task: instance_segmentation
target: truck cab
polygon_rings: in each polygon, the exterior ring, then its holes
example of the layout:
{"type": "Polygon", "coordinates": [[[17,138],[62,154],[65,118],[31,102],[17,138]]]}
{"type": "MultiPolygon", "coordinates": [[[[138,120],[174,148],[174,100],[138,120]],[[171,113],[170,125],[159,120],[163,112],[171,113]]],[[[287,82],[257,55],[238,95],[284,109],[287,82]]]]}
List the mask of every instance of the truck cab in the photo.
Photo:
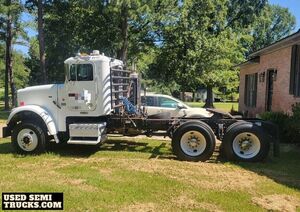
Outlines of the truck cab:
{"type": "Polygon", "coordinates": [[[8,119],[5,131],[5,135],[13,134],[14,145],[19,152],[29,151],[30,152],[34,149],[38,149],[38,139],[46,141],[53,138],[57,143],[65,141],[71,144],[98,144],[106,139],[105,129],[107,118],[112,112],[112,108],[119,103],[119,98],[128,96],[128,87],[130,83],[130,71],[123,70],[123,62],[119,60],[108,57],[96,50],[89,54],[78,54],[74,57],[71,57],[64,61],[65,69],[65,80],[64,84],[54,84],[28,87],[19,90],[17,94],[19,107],[13,109],[8,119]],[[39,138],[44,136],[44,139],[39,138]]]}

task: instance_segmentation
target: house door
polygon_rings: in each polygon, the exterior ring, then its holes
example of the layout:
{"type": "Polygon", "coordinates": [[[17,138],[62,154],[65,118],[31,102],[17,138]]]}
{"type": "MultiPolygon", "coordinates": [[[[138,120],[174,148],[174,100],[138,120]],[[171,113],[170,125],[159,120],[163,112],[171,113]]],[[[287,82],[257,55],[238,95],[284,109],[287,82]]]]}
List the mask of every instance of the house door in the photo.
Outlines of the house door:
{"type": "Polygon", "coordinates": [[[266,111],[271,111],[272,109],[272,104],[273,92],[274,82],[274,78],[275,70],[268,70],[267,73],[267,82],[266,99],[266,111]]]}

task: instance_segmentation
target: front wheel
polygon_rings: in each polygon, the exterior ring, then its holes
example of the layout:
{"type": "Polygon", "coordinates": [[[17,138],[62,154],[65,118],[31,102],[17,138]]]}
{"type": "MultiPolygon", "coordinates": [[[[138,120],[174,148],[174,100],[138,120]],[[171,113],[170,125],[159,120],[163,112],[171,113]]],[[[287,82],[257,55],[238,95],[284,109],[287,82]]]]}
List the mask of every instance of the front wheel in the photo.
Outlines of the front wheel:
{"type": "Polygon", "coordinates": [[[261,129],[261,128],[252,123],[247,122],[243,122],[236,125],[231,128],[226,133],[223,140],[223,144],[224,152],[227,158],[231,160],[235,160],[249,162],[256,162],[264,160],[267,156],[269,151],[270,145],[267,137],[265,133],[261,129]]]}
{"type": "Polygon", "coordinates": [[[209,126],[205,123],[200,121],[190,121],[181,125],[175,132],[173,136],[172,143],[172,148],[173,152],[180,160],[193,161],[205,161],[209,159],[212,155],[215,148],[215,137],[213,132],[209,126]]]}
{"type": "Polygon", "coordinates": [[[20,123],[13,129],[12,136],[11,138],[13,147],[16,152],[22,154],[37,154],[45,151],[46,145],[46,134],[41,127],[36,124],[32,123],[20,123]]]}

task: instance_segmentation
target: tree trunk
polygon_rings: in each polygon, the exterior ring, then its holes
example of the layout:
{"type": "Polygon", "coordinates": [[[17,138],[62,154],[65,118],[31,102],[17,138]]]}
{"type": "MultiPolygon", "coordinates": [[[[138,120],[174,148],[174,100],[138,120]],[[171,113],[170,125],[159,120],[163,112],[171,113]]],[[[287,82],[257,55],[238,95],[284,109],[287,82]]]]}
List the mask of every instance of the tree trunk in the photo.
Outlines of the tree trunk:
{"type": "Polygon", "coordinates": [[[123,61],[123,62],[126,66],[127,62],[127,58],[128,44],[128,8],[126,4],[127,3],[123,3],[122,5],[121,12],[121,30],[122,42],[122,46],[120,50],[119,51],[118,58],[123,61]]]}
{"type": "Polygon", "coordinates": [[[180,93],[181,97],[180,98],[184,103],[185,101],[185,92],[184,91],[180,93]]]}
{"type": "MultiPolygon", "coordinates": [[[[8,86],[8,81],[9,83],[11,92],[12,100],[12,106],[16,106],[16,90],[14,82],[13,72],[12,65],[12,39],[13,41],[12,34],[12,16],[10,11],[8,11],[7,16],[7,20],[6,39],[6,61],[5,65],[6,69],[5,74],[5,109],[7,110],[9,109],[8,86]]],[[[8,0],[6,2],[8,6],[10,6],[12,1],[8,0]]]]}
{"type": "Polygon", "coordinates": [[[192,96],[193,100],[191,101],[196,102],[196,95],[194,91],[192,94],[192,96]]]}
{"type": "Polygon", "coordinates": [[[40,70],[42,74],[43,82],[45,84],[47,84],[48,78],[46,68],[46,62],[45,51],[44,32],[43,13],[43,2],[42,0],[38,0],[38,32],[39,48],[40,66],[40,70]]]}
{"type": "Polygon", "coordinates": [[[204,107],[205,108],[214,108],[213,101],[213,95],[212,86],[207,86],[207,96],[206,101],[204,107]]]}

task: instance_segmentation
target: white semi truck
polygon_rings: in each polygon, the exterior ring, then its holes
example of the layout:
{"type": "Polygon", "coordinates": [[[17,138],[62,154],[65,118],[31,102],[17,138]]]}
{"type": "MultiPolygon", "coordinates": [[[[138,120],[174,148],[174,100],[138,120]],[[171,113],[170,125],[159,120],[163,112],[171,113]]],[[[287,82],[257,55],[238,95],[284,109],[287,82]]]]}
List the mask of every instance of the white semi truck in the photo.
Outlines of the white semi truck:
{"type": "Polygon", "coordinates": [[[145,135],[149,136],[157,134],[164,136],[169,136],[172,140],[172,148],[175,155],[181,160],[196,161],[204,161],[210,158],[215,148],[216,138],[222,141],[221,149],[228,159],[247,161],[261,161],[268,155],[270,144],[274,144],[274,153],[278,153],[278,139],[276,125],[257,119],[238,119],[229,114],[210,109],[212,116],[200,118],[172,117],[167,113],[157,114],[149,116],[140,103],[140,81],[137,74],[124,69],[122,61],[108,57],[96,50],[89,55],[78,55],[65,60],[65,83],[28,87],[17,91],[18,106],[12,110],[7,121],[7,126],[3,128],[3,137],[11,136],[12,144],[16,152],[22,154],[31,153],[40,153],[46,150],[47,142],[77,144],[98,145],[106,141],[108,134],[120,134],[128,136],[145,135]]]}

